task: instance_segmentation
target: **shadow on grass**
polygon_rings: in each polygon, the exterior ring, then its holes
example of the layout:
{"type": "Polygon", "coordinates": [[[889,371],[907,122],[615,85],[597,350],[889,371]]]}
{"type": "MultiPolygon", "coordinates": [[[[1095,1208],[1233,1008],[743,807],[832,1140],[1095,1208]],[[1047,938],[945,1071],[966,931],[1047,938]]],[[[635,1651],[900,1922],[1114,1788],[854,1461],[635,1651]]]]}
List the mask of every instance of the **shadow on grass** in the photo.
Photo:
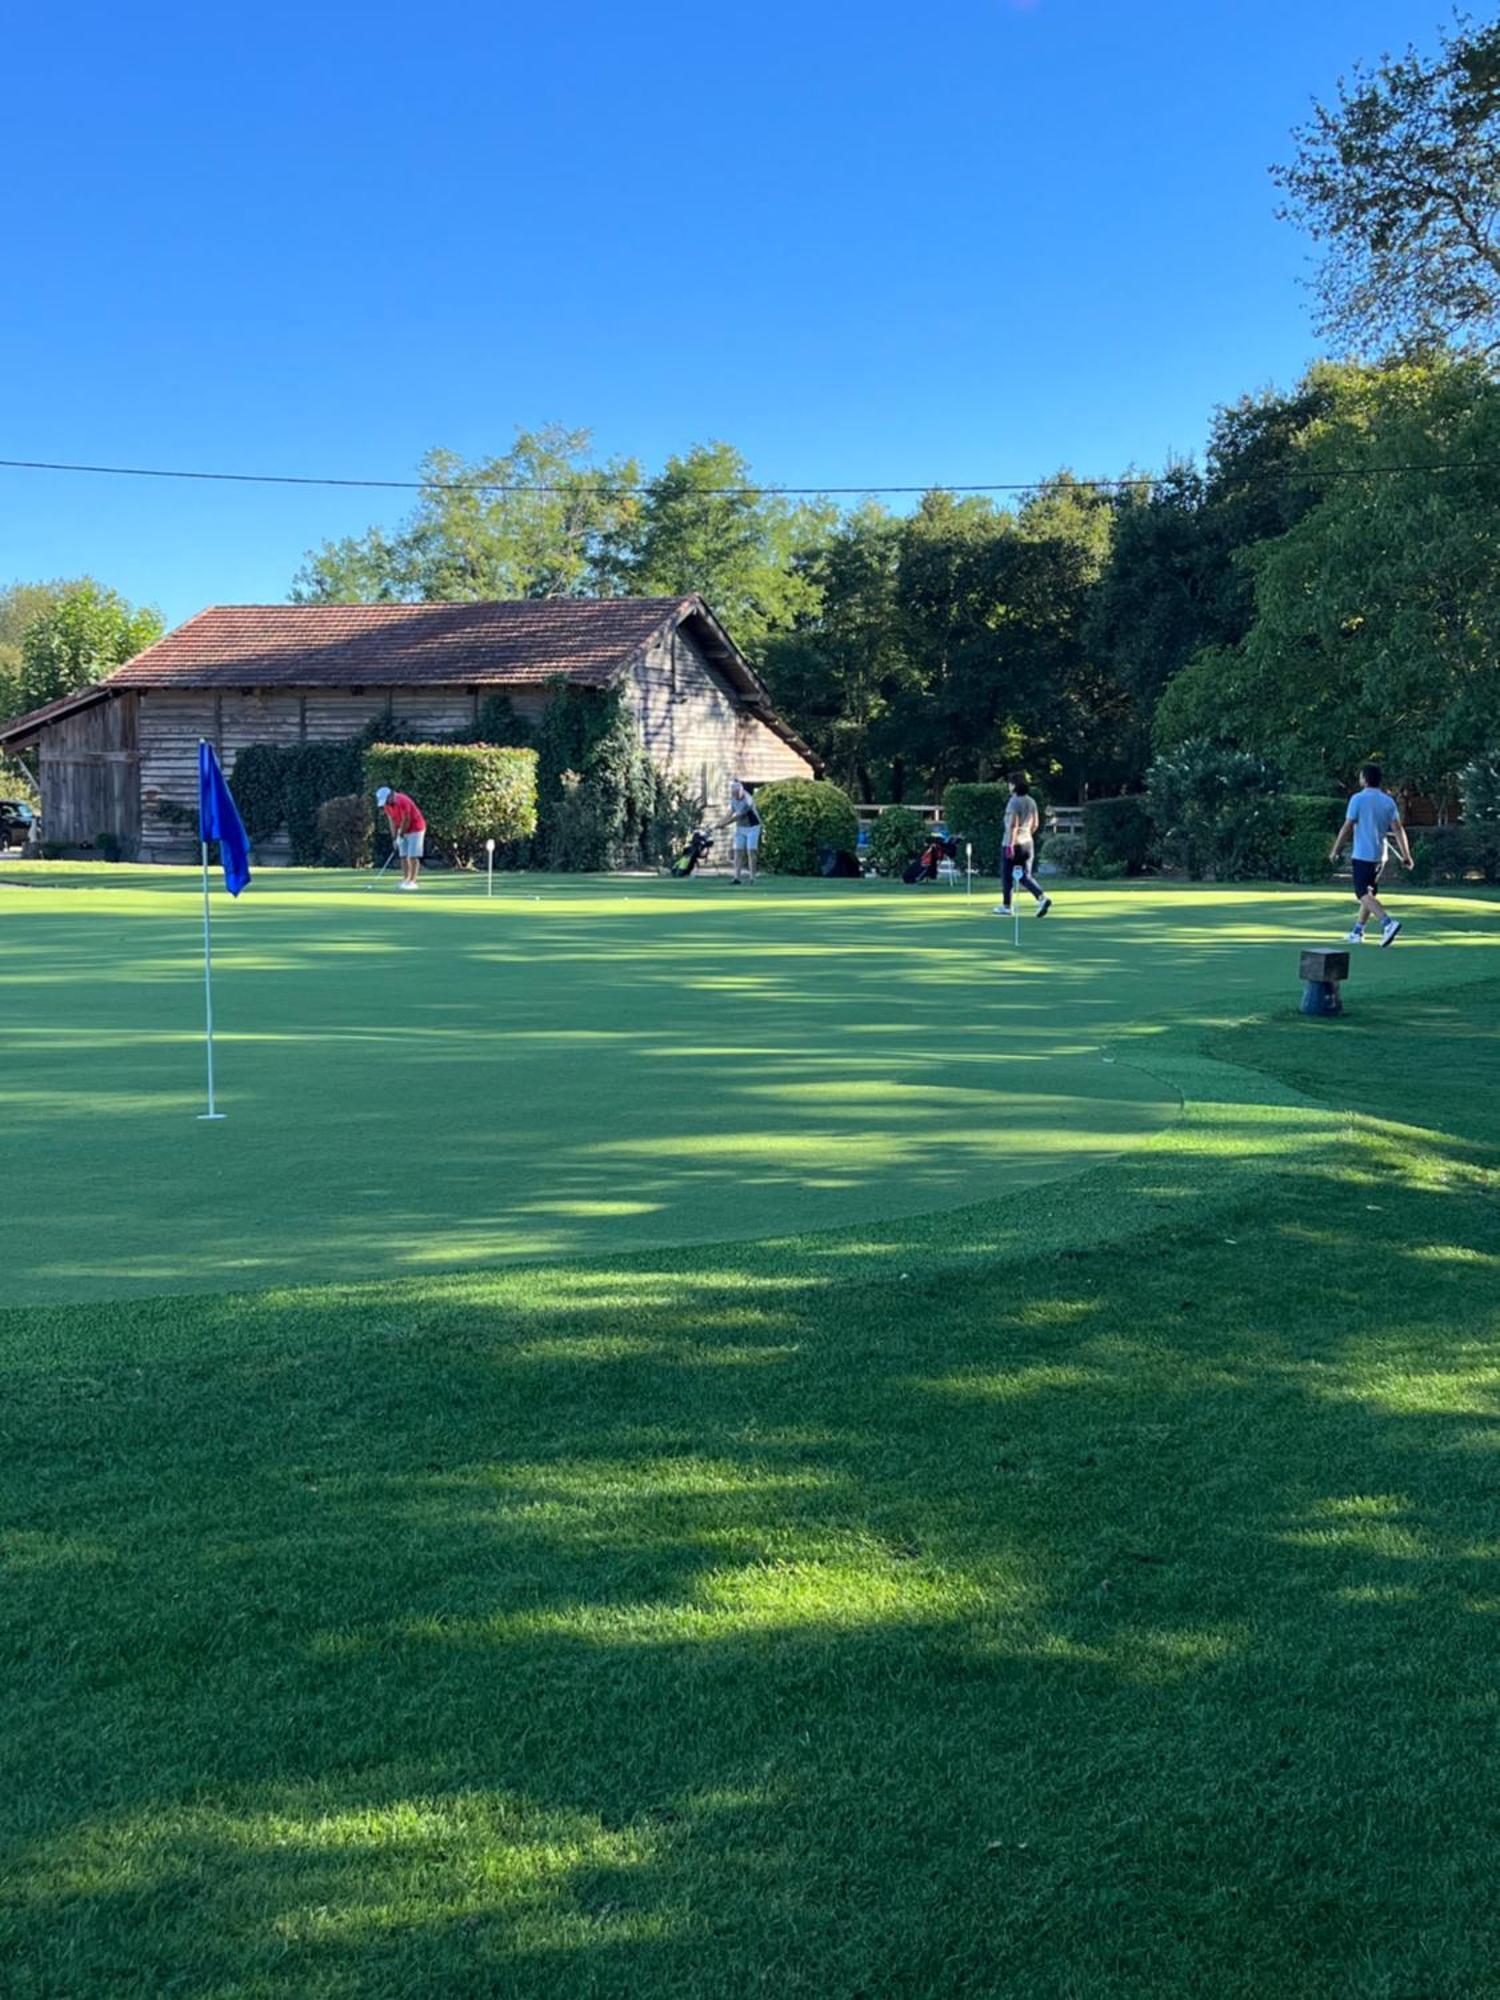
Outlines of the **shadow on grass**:
{"type": "MultiPolygon", "coordinates": [[[[943,1246],[903,1263],[690,1260],[239,1299],[168,1300],[74,1314],[5,1315],[5,1859],[0,1941],[7,1993],[366,1994],[978,1994],[1471,1995],[1494,1990],[1495,1619],[1500,1608],[1500,1254],[1490,1110],[1496,1043],[1477,1034],[1464,1059],[1473,1116],[1447,1136],[1425,1128],[1418,1028],[1407,1027],[1409,1074],[1387,1069],[1381,1117],[1308,1125],[1272,1103],[1274,1147],[1199,1203],[1156,1210],[1133,1188],[1139,1227],[1110,1243],[1000,1249],[966,1269],[943,1246]]],[[[1228,1041],[1337,1105],[1369,1083],[1356,1046],[1291,1028],[1228,1041]]],[[[1191,1146],[1154,1170],[1178,1191],[1206,1172],[1191,1146]]]]}

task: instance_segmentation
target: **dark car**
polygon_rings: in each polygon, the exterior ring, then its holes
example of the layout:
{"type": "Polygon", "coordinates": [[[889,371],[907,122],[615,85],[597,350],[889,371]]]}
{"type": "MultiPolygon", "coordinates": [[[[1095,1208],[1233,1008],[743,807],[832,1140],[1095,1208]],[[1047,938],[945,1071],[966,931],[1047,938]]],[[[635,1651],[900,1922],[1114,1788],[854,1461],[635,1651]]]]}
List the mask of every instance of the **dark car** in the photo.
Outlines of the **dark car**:
{"type": "Polygon", "coordinates": [[[36,815],[32,807],[24,802],[0,799],[0,850],[16,845],[26,846],[32,838],[36,825],[36,815]]]}

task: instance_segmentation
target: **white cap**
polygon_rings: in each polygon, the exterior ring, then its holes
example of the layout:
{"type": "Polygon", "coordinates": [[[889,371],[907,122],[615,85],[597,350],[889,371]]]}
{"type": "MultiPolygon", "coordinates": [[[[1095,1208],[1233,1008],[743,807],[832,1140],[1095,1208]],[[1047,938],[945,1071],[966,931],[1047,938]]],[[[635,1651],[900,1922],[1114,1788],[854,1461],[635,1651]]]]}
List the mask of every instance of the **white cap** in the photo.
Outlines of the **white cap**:
{"type": "Polygon", "coordinates": [[[388,786],[380,786],[375,794],[377,805],[383,806],[391,795],[392,788],[388,786]]]}

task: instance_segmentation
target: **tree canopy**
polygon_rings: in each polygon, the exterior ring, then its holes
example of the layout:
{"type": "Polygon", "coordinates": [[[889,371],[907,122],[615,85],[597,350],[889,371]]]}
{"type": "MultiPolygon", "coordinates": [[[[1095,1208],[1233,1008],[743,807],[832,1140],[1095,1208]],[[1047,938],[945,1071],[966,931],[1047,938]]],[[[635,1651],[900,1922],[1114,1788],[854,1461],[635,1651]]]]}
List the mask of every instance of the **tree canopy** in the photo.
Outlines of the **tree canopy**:
{"type": "Polygon", "coordinates": [[[32,608],[20,635],[21,658],[16,697],[19,712],[26,712],[97,682],[162,635],[163,620],[154,607],[136,607],[115,591],[86,577],[71,584],[15,587],[32,608]]]}
{"type": "Polygon", "coordinates": [[[1493,350],[1500,332],[1500,22],[1477,27],[1460,16],[1430,59],[1411,48],[1339,83],[1335,103],[1316,106],[1311,120],[1294,134],[1296,154],[1272,172],[1286,197],[1282,214],[1302,225],[1324,252],[1317,280],[1323,330],[1368,352],[1458,344],[1493,350]]]}

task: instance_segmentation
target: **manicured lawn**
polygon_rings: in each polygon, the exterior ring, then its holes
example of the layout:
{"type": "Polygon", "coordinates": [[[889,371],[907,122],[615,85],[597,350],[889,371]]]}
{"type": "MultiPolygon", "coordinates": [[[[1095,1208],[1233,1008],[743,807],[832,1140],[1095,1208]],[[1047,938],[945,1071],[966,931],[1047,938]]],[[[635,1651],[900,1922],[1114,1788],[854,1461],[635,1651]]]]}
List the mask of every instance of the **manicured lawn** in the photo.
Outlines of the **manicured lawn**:
{"type": "Polygon", "coordinates": [[[1342,929],[1336,898],[1270,891],[1076,890],[1022,939],[946,890],[512,882],[491,906],[458,880],[400,899],[312,876],[262,882],[220,925],[223,1126],[198,1125],[192,883],[118,872],[1,892],[5,1148],[25,1169],[0,1200],[0,1580],[0,1988],[7,1996],[728,1995],[1479,1995],[1500,1992],[1493,1767],[1500,1710],[1500,903],[1480,895],[1402,899],[1410,935],[1357,958],[1343,1022],[1296,1018],[1295,948],[1342,929]]]}

